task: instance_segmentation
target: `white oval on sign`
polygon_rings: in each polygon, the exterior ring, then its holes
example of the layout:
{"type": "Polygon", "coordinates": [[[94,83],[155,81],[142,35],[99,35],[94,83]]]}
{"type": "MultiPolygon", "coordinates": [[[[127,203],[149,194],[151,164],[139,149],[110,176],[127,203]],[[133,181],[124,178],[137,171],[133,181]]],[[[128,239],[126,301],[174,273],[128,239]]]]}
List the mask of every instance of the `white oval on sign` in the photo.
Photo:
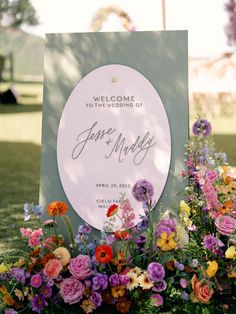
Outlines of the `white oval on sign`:
{"type": "Polygon", "coordinates": [[[68,199],[74,209],[82,219],[94,227],[101,230],[106,219],[107,208],[114,203],[118,203],[121,191],[125,193],[135,211],[135,225],[140,221],[139,215],[143,213],[143,206],[133,198],[131,191],[136,181],[140,179],[146,179],[154,185],[154,200],[158,201],[164,188],[168,175],[171,156],[171,142],[170,129],[166,112],[160,97],[149,81],[137,71],[129,67],[121,65],[107,65],[96,69],[87,75],[76,85],[64,107],[59,126],[57,144],[57,157],[59,173],[63,188],[68,199]]]}

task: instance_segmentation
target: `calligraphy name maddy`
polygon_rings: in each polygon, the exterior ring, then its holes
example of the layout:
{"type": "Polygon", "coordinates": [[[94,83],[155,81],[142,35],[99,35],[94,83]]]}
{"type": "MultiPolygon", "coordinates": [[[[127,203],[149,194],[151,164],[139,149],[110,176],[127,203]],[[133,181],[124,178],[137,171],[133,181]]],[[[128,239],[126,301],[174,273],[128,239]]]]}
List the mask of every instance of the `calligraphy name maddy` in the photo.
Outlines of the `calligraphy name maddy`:
{"type": "Polygon", "coordinates": [[[72,154],[72,158],[75,159],[79,158],[89,145],[96,144],[103,142],[107,144],[108,151],[104,153],[107,160],[113,156],[118,156],[118,162],[122,163],[128,156],[132,156],[132,160],[135,165],[140,165],[145,159],[150,149],[154,147],[157,143],[154,137],[150,135],[150,132],[146,132],[143,136],[139,135],[136,138],[133,142],[128,144],[126,138],[121,131],[119,134],[115,128],[111,128],[105,129],[99,128],[98,121],[95,121],[92,126],[78,134],[76,144],[73,149],[72,154]]]}

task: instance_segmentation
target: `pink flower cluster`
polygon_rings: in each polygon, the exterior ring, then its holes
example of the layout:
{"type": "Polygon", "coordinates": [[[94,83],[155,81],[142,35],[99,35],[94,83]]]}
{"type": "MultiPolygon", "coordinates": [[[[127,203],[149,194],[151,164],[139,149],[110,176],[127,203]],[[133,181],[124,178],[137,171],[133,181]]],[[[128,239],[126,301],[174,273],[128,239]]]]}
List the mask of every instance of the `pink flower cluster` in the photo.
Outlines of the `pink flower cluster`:
{"type": "Polygon", "coordinates": [[[217,208],[221,206],[220,201],[219,203],[217,192],[214,187],[211,180],[208,179],[210,178],[206,178],[204,183],[201,188],[204,194],[208,210],[212,210],[217,208]]]}
{"type": "Polygon", "coordinates": [[[134,221],[135,217],[134,210],[131,205],[128,199],[125,199],[120,206],[122,212],[121,216],[123,224],[122,227],[126,229],[129,229],[133,227],[134,225],[134,221]]]}
{"type": "Polygon", "coordinates": [[[28,238],[28,245],[31,247],[39,246],[41,244],[40,239],[41,236],[43,236],[43,233],[41,228],[34,230],[33,230],[30,228],[20,228],[21,235],[26,238],[28,238]]]}

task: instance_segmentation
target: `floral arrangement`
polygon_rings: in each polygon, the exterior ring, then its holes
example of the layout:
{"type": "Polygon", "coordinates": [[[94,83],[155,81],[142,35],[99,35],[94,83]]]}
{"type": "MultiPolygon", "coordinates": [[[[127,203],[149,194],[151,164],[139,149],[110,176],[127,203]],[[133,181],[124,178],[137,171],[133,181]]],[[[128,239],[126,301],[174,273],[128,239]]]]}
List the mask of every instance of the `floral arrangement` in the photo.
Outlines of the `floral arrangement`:
{"type": "MultiPolygon", "coordinates": [[[[50,203],[47,210],[51,219],[43,222],[40,229],[21,228],[20,232],[27,246],[27,251],[16,262],[0,264],[0,311],[5,314],[22,313],[126,313],[206,313],[236,313],[235,290],[236,266],[236,200],[235,196],[236,180],[226,160],[226,154],[215,152],[211,134],[211,125],[207,120],[199,118],[193,125],[193,136],[186,147],[186,168],[180,176],[186,183],[183,200],[176,206],[176,217],[163,216],[156,222],[153,218],[153,203],[154,187],[146,180],[137,181],[132,190],[133,197],[144,204],[145,214],[138,225],[134,225],[134,210],[125,195],[121,195],[119,204],[114,204],[107,209],[107,219],[99,240],[90,239],[92,228],[87,224],[79,226],[76,234],[74,235],[69,219],[66,215],[68,208],[67,204],[58,201],[50,203]],[[57,221],[60,217],[65,221],[70,237],[70,244],[66,245],[63,236],[57,234],[57,221]],[[117,230],[117,221],[123,222],[117,230]]],[[[39,217],[43,214],[40,206],[33,207],[25,205],[25,219],[29,220],[32,213],[39,217]]]]}

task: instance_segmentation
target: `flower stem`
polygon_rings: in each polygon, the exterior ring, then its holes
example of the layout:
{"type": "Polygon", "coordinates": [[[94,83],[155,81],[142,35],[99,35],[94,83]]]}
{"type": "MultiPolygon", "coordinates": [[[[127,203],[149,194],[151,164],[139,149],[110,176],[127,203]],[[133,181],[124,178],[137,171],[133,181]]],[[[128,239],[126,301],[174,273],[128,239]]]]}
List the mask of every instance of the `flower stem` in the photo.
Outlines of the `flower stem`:
{"type": "Polygon", "coordinates": [[[55,215],[53,215],[53,223],[54,231],[56,239],[56,245],[58,245],[58,237],[56,227],[56,222],[55,215]]]}
{"type": "Polygon", "coordinates": [[[68,234],[70,238],[72,249],[75,249],[75,243],[74,234],[71,222],[68,216],[64,215],[63,214],[62,218],[64,222],[67,229],[68,234]]]}
{"type": "Polygon", "coordinates": [[[153,249],[153,217],[151,205],[151,201],[150,203],[147,203],[148,207],[149,215],[149,227],[148,234],[149,240],[148,238],[149,242],[149,253],[148,264],[150,263],[152,259],[153,249]]]}

